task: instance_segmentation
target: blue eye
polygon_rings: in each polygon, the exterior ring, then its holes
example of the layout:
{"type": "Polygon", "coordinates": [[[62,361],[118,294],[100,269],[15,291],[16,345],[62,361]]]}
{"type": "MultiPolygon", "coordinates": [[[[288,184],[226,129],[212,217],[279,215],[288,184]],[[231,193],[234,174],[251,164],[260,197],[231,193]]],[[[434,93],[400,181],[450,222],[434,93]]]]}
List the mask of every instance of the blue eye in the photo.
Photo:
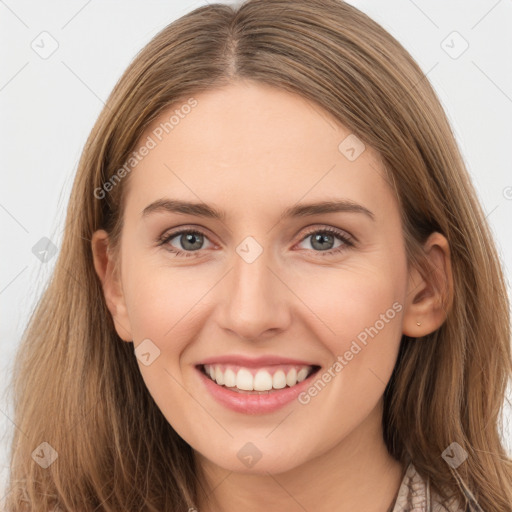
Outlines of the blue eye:
{"type": "Polygon", "coordinates": [[[320,229],[316,228],[308,233],[302,240],[302,242],[312,237],[311,246],[315,248],[319,248],[319,251],[313,251],[320,253],[319,256],[327,256],[336,254],[350,247],[354,246],[353,240],[345,233],[337,229],[329,228],[320,229]],[[341,242],[339,246],[332,248],[327,247],[334,243],[336,238],[341,242]]]}
{"type": "Polygon", "coordinates": [[[169,245],[165,248],[177,256],[193,257],[198,256],[194,253],[201,249],[202,242],[206,235],[200,231],[192,230],[182,230],[170,234],[164,237],[160,242],[161,245],[169,245]],[[179,242],[185,250],[183,251],[174,247],[170,244],[171,240],[179,237],[179,242]]]}
{"type": "MultiPolygon", "coordinates": [[[[302,237],[301,243],[307,239],[312,237],[311,245],[314,249],[308,249],[322,256],[329,256],[340,252],[354,246],[354,241],[350,235],[338,229],[328,227],[322,229],[316,228],[302,237]],[[336,247],[330,248],[337,238],[341,243],[336,247]]],[[[206,234],[198,230],[186,229],[163,235],[159,240],[158,245],[165,246],[165,249],[172,253],[177,257],[198,257],[205,239],[209,240],[206,234]],[[176,247],[169,242],[177,238],[183,250],[176,247]]]]}

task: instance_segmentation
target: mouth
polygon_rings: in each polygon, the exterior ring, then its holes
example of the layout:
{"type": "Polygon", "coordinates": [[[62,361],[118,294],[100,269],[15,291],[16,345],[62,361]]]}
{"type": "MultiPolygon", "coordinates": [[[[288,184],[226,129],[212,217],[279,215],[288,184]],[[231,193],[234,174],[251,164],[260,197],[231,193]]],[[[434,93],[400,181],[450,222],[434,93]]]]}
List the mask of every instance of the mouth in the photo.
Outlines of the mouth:
{"type": "Polygon", "coordinates": [[[321,367],[317,365],[301,365],[285,364],[264,366],[260,368],[248,367],[230,364],[200,364],[195,367],[200,371],[209,379],[221,387],[240,394],[265,395],[271,394],[287,388],[293,388],[319,371],[321,367]]]}

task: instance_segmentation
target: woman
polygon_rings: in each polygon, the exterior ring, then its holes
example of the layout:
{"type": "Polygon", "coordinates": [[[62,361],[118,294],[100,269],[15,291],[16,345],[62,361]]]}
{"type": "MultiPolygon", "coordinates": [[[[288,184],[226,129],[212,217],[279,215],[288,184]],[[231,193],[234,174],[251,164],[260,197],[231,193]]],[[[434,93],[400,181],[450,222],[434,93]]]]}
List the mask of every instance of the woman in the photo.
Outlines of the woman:
{"type": "Polygon", "coordinates": [[[254,510],[377,511],[430,510],[512,511],[511,463],[499,439],[499,416],[511,370],[508,301],[495,247],[447,120],[434,91],[412,58],[394,38],[357,9],[337,0],[249,0],[237,9],[216,4],[199,8],[166,27],[138,55],[115,87],[85,146],[70,199],[67,226],[55,272],[25,334],[15,367],[16,425],[7,510],[254,510]]]}

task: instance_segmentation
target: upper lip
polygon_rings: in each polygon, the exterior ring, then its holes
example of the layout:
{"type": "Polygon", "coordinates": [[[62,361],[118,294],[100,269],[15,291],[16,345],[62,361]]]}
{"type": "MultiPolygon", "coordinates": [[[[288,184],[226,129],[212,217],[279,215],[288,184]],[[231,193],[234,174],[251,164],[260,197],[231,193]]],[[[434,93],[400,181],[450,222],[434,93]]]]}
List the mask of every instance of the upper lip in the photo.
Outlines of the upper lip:
{"type": "Polygon", "coordinates": [[[269,355],[257,357],[250,357],[242,355],[232,355],[213,356],[203,360],[197,366],[203,365],[220,364],[229,364],[247,367],[258,367],[274,365],[281,365],[285,364],[309,366],[319,366],[315,364],[307,361],[292,358],[269,355]]]}

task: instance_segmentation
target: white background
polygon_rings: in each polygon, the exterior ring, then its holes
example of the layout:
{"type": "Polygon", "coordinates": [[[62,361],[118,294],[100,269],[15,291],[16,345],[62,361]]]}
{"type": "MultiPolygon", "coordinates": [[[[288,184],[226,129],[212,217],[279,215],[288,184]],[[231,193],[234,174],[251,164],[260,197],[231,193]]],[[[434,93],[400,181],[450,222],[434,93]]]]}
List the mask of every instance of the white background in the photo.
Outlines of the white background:
{"type": "MultiPolygon", "coordinates": [[[[32,248],[42,237],[48,237],[59,248],[66,207],[79,156],[89,132],[113,86],[136,53],[163,27],[206,1],[159,1],[67,0],[44,2],[17,0],[0,0],[0,121],[1,161],[0,216],[2,259],[0,270],[0,305],[2,314],[0,328],[0,405],[0,501],[7,473],[7,448],[14,425],[10,419],[12,408],[4,394],[10,366],[25,324],[53,267],[56,257],[44,264],[33,255],[32,248]],[[43,30],[59,43],[57,50],[47,59],[41,58],[30,46],[39,42],[43,30]]],[[[512,215],[512,36],[512,2],[508,0],[410,0],[362,1],[350,0],[352,4],[368,14],[398,39],[417,61],[435,88],[447,113],[494,233],[508,281],[511,275],[512,249],[510,226],[512,215]],[[449,36],[455,30],[470,46],[455,60],[446,51],[449,44],[456,53],[464,42],[457,36],[449,36]]],[[[506,407],[504,440],[512,453],[511,410],[506,407]]]]}

